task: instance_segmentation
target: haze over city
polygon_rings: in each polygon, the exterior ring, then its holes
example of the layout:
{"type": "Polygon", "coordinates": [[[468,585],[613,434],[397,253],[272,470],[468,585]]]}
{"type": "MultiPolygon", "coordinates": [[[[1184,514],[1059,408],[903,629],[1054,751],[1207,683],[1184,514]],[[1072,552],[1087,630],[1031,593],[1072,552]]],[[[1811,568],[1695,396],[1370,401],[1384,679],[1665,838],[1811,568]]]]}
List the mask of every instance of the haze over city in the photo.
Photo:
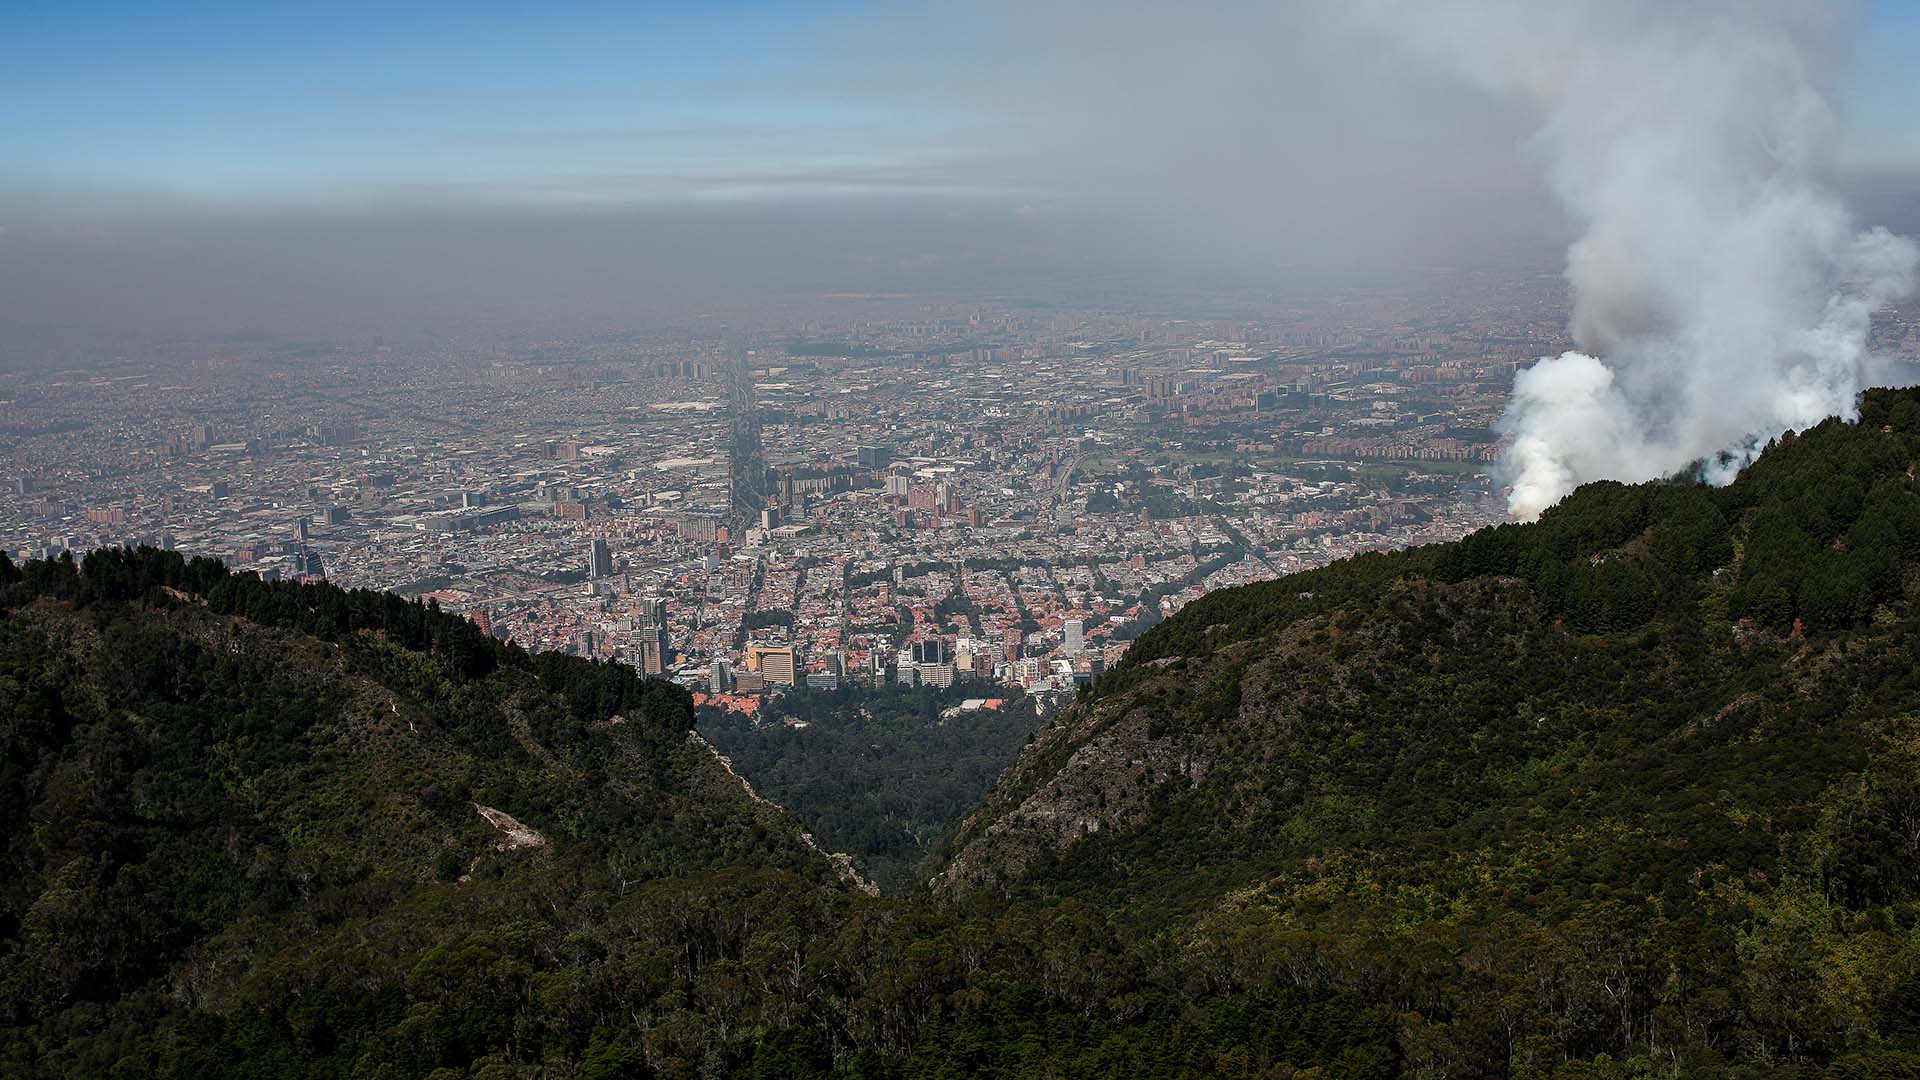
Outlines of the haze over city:
{"type": "Polygon", "coordinates": [[[0,1075],[11,1079],[788,1080],[1920,1080],[1920,3],[1891,0],[1097,0],[142,4],[0,5],[0,1075]]]}
{"type": "MultiPolygon", "coordinates": [[[[319,13],[264,6],[17,8],[5,16],[12,49],[0,85],[9,105],[0,129],[0,318],[125,332],[442,333],[501,318],[580,330],[625,326],[636,312],[741,302],[750,293],[915,287],[1002,290],[1093,281],[1161,292],[1233,284],[1309,286],[1351,271],[1555,260],[1574,228],[1546,190],[1536,105],[1437,61],[1413,18],[1389,5],[1224,4],[1173,13],[1152,4],[588,6],[536,21],[506,5],[340,5],[319,13]]],[[[1916,19],[1906,5],[1832,5],[1799,20],[1809,74],[1837,109],[1833,171],[1891,225],[1902,225],[1920,145],[1909,118],[1916,19]]],[[[1613,5],[1622,24],[1660,20],[1660,4],[1613,5]]],[[[1546,61],[1561,43],[1526,43],[1546,61]]]]}
{"type": "Polygon", "coordinates": [[[314,12],[235,6],[189,18],[128,4],[99,21],[51,10],[15,13],[0,183],[0,311],[9,366],[10,548],[33,553],[137,539],[203,551],[260,571],[427,593],[534,646],[632,657],[635,606],[667,600],[676,640],[650,662],[704,680],[763,638],[792,647],[821,680],[884,677],[921,637],[957,642],[981,675],[1031,684],[1090,678],[1085,627],[1124,640],[1210,587],[1273,576],[1360,550],[1451,537],[1506,512],[1531,517],[1579,481],[1734,468],[1766,437],[1847,409],[1862,385],[1914,361],[1911,243],[1844,209],[1849,194],[1899,228],[1920,144],[1907,113],[1920,20],[1904,7],[1448,4],[1224,5],[1175,14],[1151,5],[595,7],[536,21],[503,6],[314,12]],[[1050,654],[1066,622],[1083,628],[1060,668],[1006,666],[1050,654]],[[1726,275],[1723,300],[1680,296],[1726,275]]]}

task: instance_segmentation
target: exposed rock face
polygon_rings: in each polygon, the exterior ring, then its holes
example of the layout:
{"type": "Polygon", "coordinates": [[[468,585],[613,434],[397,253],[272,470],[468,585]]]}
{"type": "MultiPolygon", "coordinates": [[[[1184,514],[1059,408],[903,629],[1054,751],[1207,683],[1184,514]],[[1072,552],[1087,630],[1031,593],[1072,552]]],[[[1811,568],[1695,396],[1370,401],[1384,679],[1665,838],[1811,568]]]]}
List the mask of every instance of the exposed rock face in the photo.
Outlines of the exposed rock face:
{"type": "Polygon", "coordinates": [[[1206,762],[1190,753],[1190,738],[1152,738],[1154,711],[1129,697],[1090,706],[1073,706],[1036,738],[990,794],[988,802],[962,825],[960,846],[935,883],[937,889],[957,892],[1020,878],[1040,853],[1062,851],[1091,834],[1127,825],[1142,815],[1156,787],[1174,782],[1189,787],[1205,776],[1206,762]]]}
{"type": "Polygon", "coordinates": [[[474,804],[476,812],[503,835],[495,845],[496,850],[504,852],[543,847],[547,842],[544,836],[504,812],[488,807],[474,804]]]}
{"type": "Polygon", "coordinates": [[[1366,710],[1369,691],[1424,651],[1461,644],[1471,635],[1508,648],[1506,664],[1527,663],[1527,637],[1558,632],[1543,624],[1527,586],[1511,579],[1483,579],[1455,585],[1412,580],[1375,602],[1304,619],[1258,640],[1227,644],[1205,657],[1165,657],[1152,662],[1123,691],[1073,705],[1040,732],[959,831],[952,857],[932,886],[953,894],[1017,883],[1042,860],[1064,857],[1090,837],[1154,825],[1169,803],[1209,787],[1209,824],[1226,833],[1250,827],[1265,814],[1295,798],[1303,782],[1314,779],[1291,774],[1286,752],[1322,716],[1351,724],[1366,710]]]}

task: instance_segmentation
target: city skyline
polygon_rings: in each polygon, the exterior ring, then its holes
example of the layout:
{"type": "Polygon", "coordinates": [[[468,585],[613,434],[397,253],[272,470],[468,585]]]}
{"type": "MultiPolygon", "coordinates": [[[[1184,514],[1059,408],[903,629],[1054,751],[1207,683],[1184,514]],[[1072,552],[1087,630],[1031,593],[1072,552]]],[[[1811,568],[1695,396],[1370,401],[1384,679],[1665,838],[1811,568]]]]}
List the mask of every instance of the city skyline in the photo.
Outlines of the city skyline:
{"type": "Polygon", "coordinates": [[[141,4],[0,8],[0,1075],[10,1078],[466,1077],[475,1080],[1031,1080],[1920,1080],[1920,63],[1920,0],[800,0],[141,4]]]}
{"type": "Polygon", "coordinates": [[[1723,483],[1772,435],[1848,412],[1864,385],[1912,381],[1920,356],[1913,296],[1920,251],[1897,230],[1920,213],[1903,180],[1920,161],[1905,48],[1920,37],[1910,4],[1526,4],[1507,0],[1163,8],[1151,4],[579,6],[535,16],[506,6],[300,9],[217,5],[176,15],[122,5],[84,23],[53,9],[9,14],[27,60],[0,78],[17,102],[0,134],[0,393],[11,498],[0,510],[0,548],[28,558],[136,542],[176,546],[270,578],[316,578],[427,597],[525,645],[623,661],[694,686],[985,679],[1034,693],[1084,684],[1148,627],[1209,591],[1537,515],[1584,480],[1696,475],[1723,483]]]}
{"type": "Polygon", "coordinates": [[[999,686],[1039,694],[1072,690],[1118,659],[1136,635],[1208,591],[1320,566],[1347,555],[1453,537],[1501,516],[1486,471],[1497,447],[1490,429],[1515,365],[1560,341],[1553,277],[1485,279],[1474,293],[1384,293],[1276,307],[1239,319],[881,300],[819,311],[803,322],[715,336],[674,328],[525,347],[412,347],[379,341],[292,352],[270,343],[182,343],[114,361],[97,374],[13,374],[0,387],[22,424],[0,435],[10,463],[0,545],[17,560],[140,542],[215,558],[273,580],[318,579],[426,598],[528,648],[619,660],[713,694],[866,683],[999,686]]]}

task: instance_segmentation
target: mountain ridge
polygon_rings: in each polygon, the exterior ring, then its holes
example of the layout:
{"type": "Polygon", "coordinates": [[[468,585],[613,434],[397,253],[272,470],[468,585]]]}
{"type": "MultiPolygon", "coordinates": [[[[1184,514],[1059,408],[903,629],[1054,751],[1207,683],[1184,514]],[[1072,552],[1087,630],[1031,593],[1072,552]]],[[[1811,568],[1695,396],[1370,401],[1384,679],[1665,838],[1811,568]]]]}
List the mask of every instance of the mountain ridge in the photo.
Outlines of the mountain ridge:
{"type": "Polygon", "coordinates": [[[1497,526],[1450,544],[1358,559],[1288,579],[1207,595],[1143,637],[1125,661],[1036,738],[962,827],[936,892],[1086,902],[1229,955],[1290,986],[1326,981],[1363,999],[1397,1001],[1424,1038],[1444,1042],[1473,1027],[1483,1070],[1531,1074],[1595,1052],[1661,1054],[1703,1073],[1732,1061],[1837,1053],[1911,1007],[1920,848],[1920,493],[1920,399],[1911,391],[1875,391],[1863,399],[1860,420],[1786,434],[1725,489],[1680,482],[1586,485],[1534,524],[1497,526]],[[1507,1039],[1481,1008],[1531,978],[1535,999],[1511,1005],[1507,1039]],[[1567,1017],[1596,996],[1613,1000],[1613,1017],[1567,1017]],[[1618,962],[1610,973],[1581,966],[1597,955],[1618,962]]]}
{"type": "Polygon", "coordinates": [[[690,697],[619,666],[517,650],[432,607],[381,594],[272,582],[149,549],[0,567],[0,799],[28,811],[0,823],[0,1069],[23,1076],[850,1077],[1192,1077],[1837,1080],[1920,1075],[1920,392],[1871,391],[1859,418],[1781,437],[1726,489],[1677,482],[1587,485],[1537,521],[1205,596],[1142,636],[1125,659],[1040,731],[964,824],[933,887],[914,897],[871,897],[692,734],[690,697]],[[510,850],[484,807],[541,837],[510,850]]]}

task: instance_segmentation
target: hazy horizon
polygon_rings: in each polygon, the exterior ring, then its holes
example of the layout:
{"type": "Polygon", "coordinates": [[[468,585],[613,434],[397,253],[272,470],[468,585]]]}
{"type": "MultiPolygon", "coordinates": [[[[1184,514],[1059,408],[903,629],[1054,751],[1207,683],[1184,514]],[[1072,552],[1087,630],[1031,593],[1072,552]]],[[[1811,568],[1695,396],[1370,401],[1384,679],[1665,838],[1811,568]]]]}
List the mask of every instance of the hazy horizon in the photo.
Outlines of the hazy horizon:
{"type": "MultiPolygon", "coordinates": [[[[0,272],[0,336],[14,353],[49,326],[138,337],[249,332],[297,337],[460,332],[511,321],[585,332],[752,298],[880,289],[1040,298],[1094,287],[1170,296],[1223,288],[1288,289],[1352,277],[1389,281],[1405,267],[1509,268],[1553,260],[1575,232],[1540,178],[1536,115],[1522,103],[1422,62],[1394,28],[1398,14],[1361,16],[1337,6],[1225,4],[1176,15],[1145,5],[812,6],[765,3],[694,12],[663,4],[518,16],[504,8],[339,9],[325,18],[218,4],[186,18],[121,5],[89,18],[53,10],[0,16],[18,59],[0,79],[0,272]]],[[[1822,13],[1814,76],[1841,107],[1839,173],[1865,223],[1909,229],[1920,184],[1920,136],[1902,111],[1915,79],[1897,59],[1920,38],[1920,19],[1900,4],[1822,13]]]]}

